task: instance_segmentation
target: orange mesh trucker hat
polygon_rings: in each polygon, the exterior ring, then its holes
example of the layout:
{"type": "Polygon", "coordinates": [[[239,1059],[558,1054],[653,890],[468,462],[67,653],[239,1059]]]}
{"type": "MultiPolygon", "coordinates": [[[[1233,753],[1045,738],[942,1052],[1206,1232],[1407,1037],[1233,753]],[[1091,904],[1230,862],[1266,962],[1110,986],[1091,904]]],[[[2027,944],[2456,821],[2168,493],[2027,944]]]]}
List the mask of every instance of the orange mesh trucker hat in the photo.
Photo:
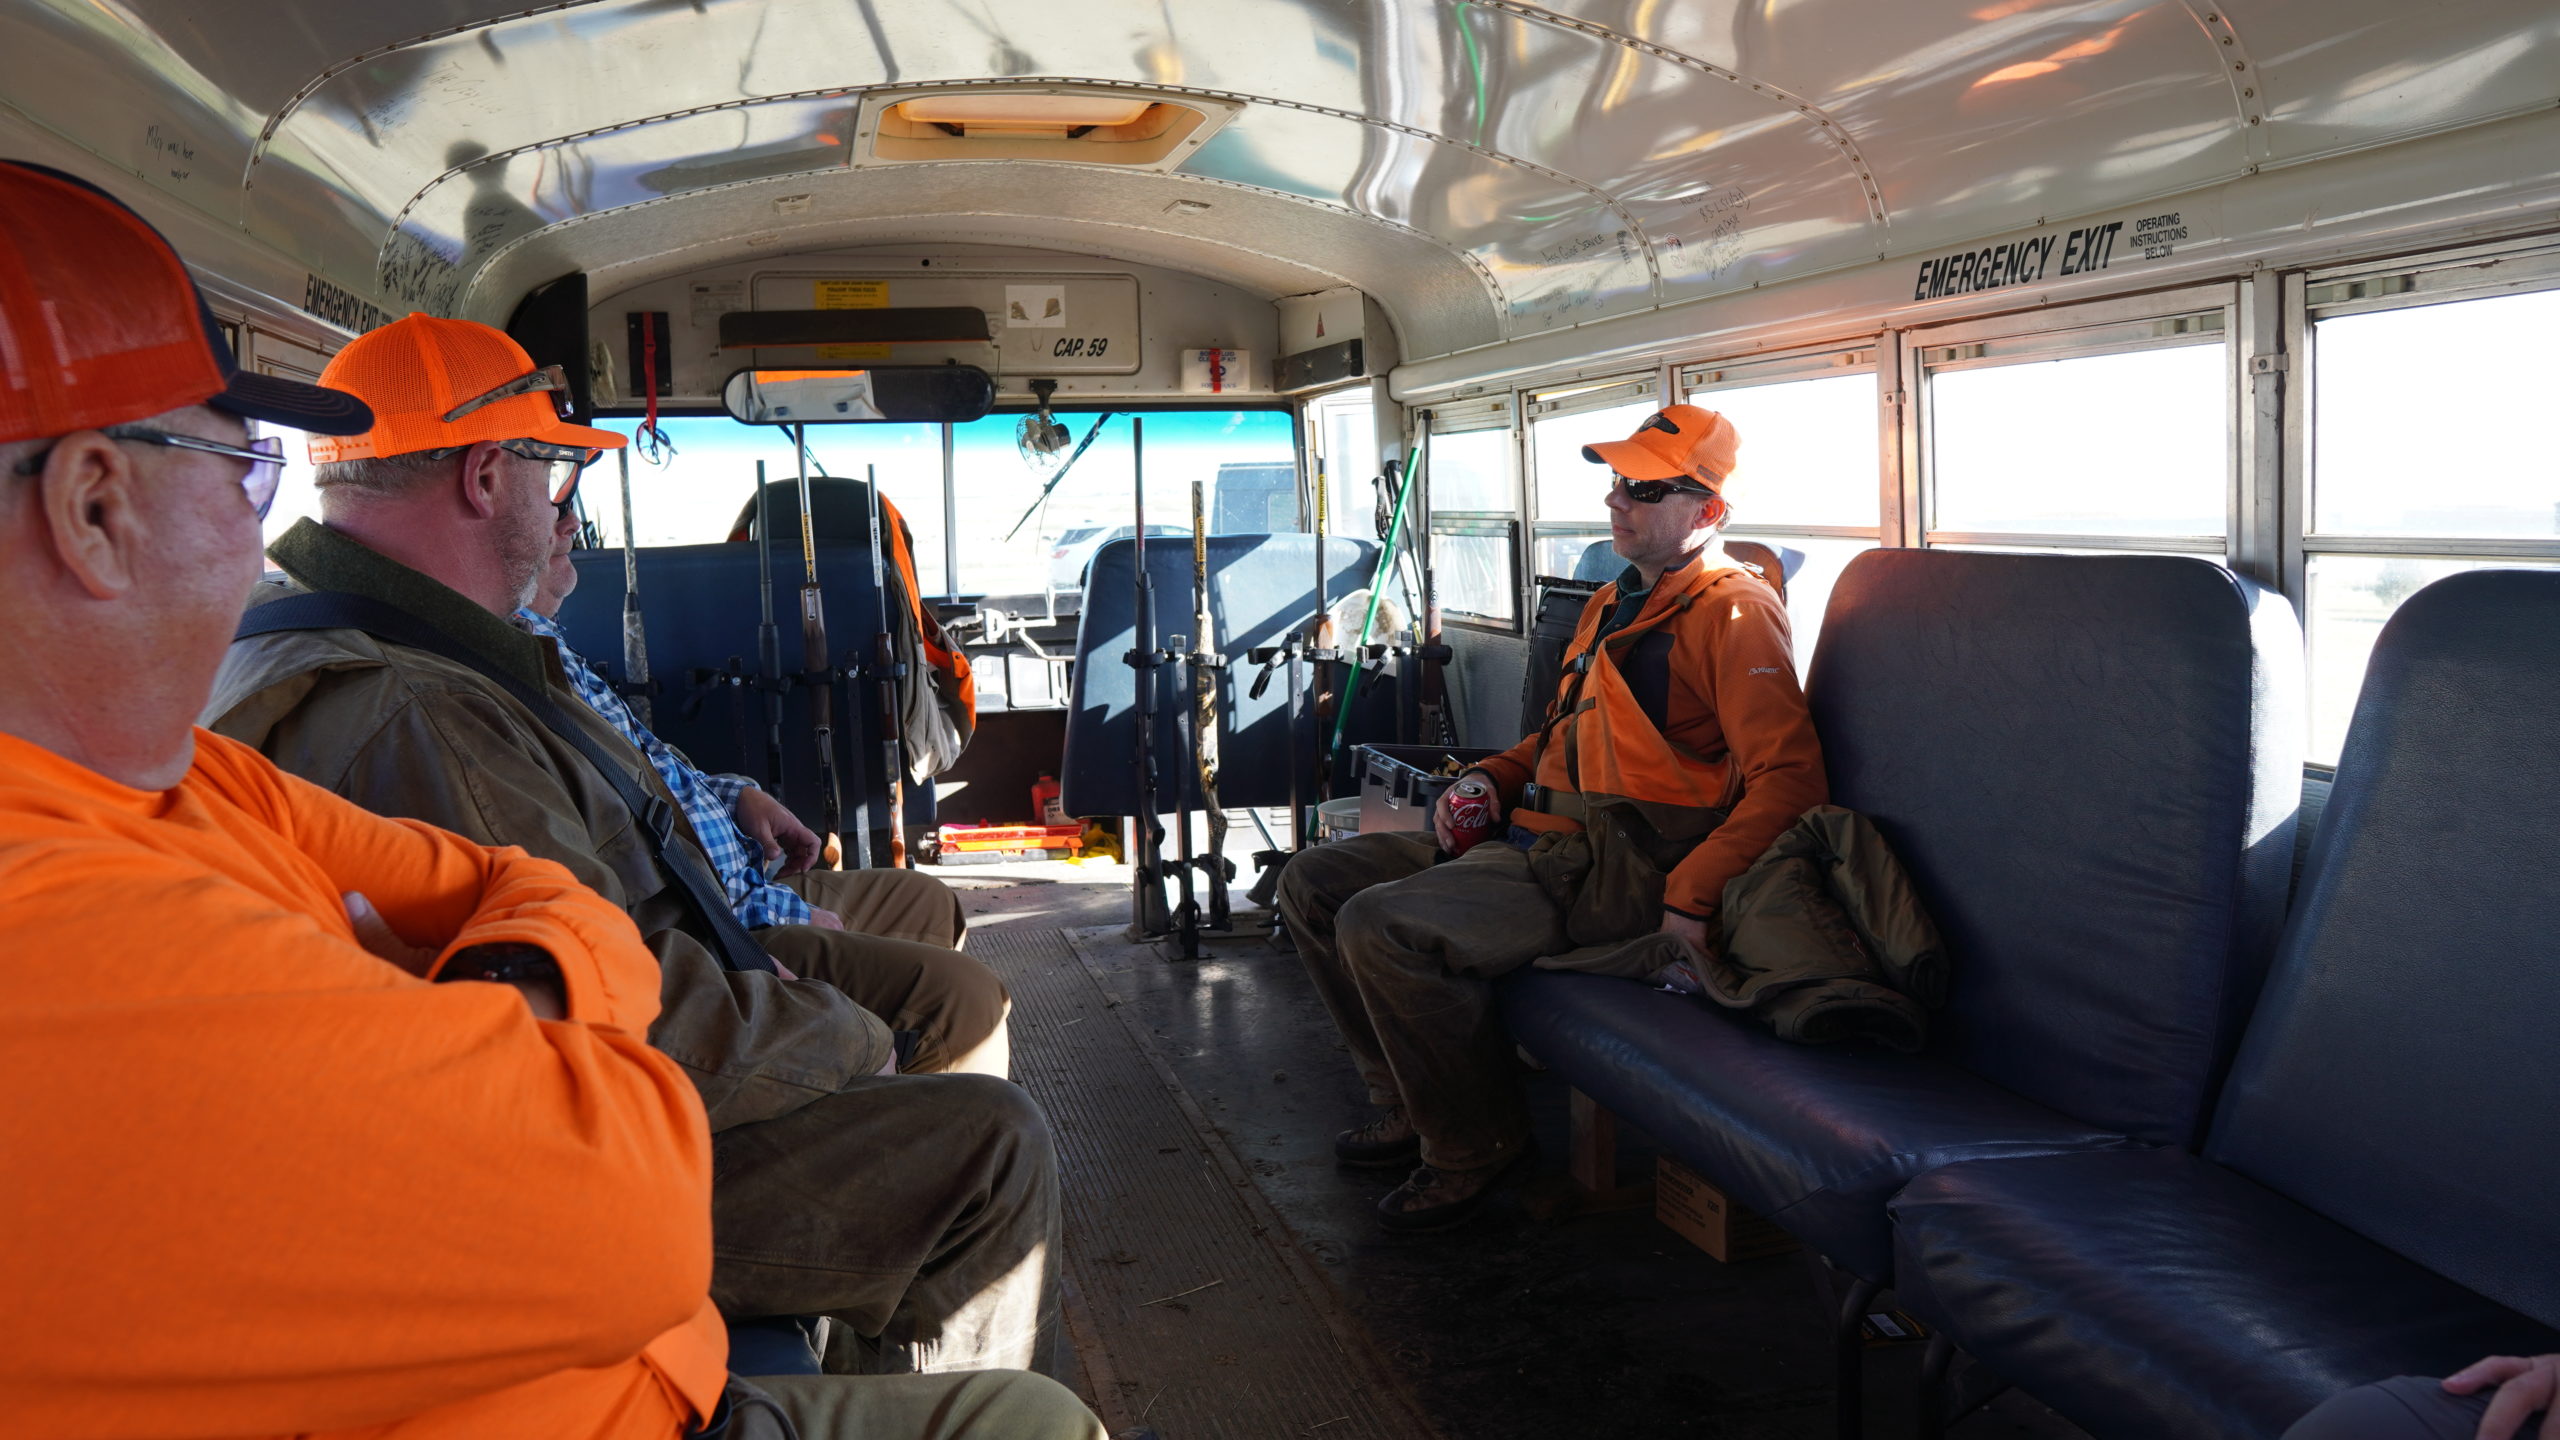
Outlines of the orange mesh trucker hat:
{"type": "Polygon", "coordinates": [[[321,382],[362,397],[377,417],[371,430],[338,438],[313,438],[309,452],[315,464],[521,439],[592,450],[623,448],[627,439],[616,432],[575,425],[564,416],[569,394],[559,367],[537,367],[516,340],[485,324],[414,313],[363,335],[341,350],[324,370],[321,382]]]}
{"type": "Polygon", "coordinates": [[[1584,459],[1609,465],[1614,472],[1631,480],[1692,480],[1720,494],[1736,463],[1740,441],[1734,426],[1724,415],[1692,405],[1682,404],[1667,407],[1644,421],[1628,440],[1598,442],[1581,448],[1584,459]]]}
{"type": "Polygon", "coordinates": [[[104,427],[202,403],[238,416],[325,434],[355,433],[374,423],[369,409],[353,396],[318,386],[242,371],[184,264],[154,227],[106,192],[74,175],[26,162],[0,159],[0,445],[104,427]]]}

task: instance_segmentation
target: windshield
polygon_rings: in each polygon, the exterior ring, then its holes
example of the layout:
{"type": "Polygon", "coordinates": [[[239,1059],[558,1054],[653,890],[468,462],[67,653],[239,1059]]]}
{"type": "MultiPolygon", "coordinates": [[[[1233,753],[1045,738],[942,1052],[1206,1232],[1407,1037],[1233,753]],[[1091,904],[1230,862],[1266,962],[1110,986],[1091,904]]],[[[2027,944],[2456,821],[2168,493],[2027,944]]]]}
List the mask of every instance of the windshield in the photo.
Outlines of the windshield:
{"type": "MultiPolygon", "coordinates": [[[[1068,413],[1058,416],[1073,438],[1065,450],[1044,456],[1020,444],[1023,414],[999,414],[952,428],[951,493],[946,497],[942,426],[926,424],[883,424],[808,428],[811,473],[858,478],[872,472],[911,528],[920,582],[929,593],[1036,597],[1079,592],[1082,567],[1103,542],[1133,534],[1137,455],[1132,414],[1068,413]]],[[[1149,536],[1190,534],[1192,481],[1202,481],[1213,534],[1297,530],[1295,425],[1279,410],[1180,410],[1142,414],[1149,536]]],[[[635,449],[629,453],[635,536],[642,546],[715,543],[729,539],[752,498],[758,462],[770,480],[792,480],[798,472],[787,429],[746,426],[723,417],[677,417],[660,421],[673,449],[660,464],[635,449]]],[[[608,547],[623,543],[618,458],[609,455],[588,472],[581,491],[585,509],[608,547]]],[[[637,422],[626,417],[600,420],[599,425],[630,435],[637,422]]]]}

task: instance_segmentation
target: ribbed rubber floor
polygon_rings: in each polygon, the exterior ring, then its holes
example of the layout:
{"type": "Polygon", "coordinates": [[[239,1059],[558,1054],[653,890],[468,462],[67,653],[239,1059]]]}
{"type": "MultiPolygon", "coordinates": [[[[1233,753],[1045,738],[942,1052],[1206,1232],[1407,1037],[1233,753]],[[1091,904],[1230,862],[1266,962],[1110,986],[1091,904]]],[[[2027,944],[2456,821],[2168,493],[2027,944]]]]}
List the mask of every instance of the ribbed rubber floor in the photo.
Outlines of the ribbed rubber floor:
{"type": "Polygon", "coordinates": [[[1249,1172],[1091,978],[1063,931],[999,924],[972,933],[970,950],[1012,987],[1014,1074],[1045,1109],[1059,1142],[1066,1200],[1065,1240],[1072,1338],[1111,1431],[1144,1425],[1170,1440],[1258,1440],[1302,1435],[1317,1440],[1426,1440],[1434,1433],[1291,1243],[1288,1232],[1254,1186],[1249,1172]]]}

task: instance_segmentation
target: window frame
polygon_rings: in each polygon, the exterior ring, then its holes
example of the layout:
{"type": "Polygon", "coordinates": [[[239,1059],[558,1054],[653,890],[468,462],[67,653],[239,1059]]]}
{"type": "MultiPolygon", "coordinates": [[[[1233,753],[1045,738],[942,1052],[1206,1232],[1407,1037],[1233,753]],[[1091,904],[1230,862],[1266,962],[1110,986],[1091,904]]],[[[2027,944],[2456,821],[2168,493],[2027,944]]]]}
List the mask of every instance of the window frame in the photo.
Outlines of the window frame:
{"type": "MultiPolygon", "coordinates": [[[[1443,510],[1432,492],[1437,483],[1435,460],[1427,462],[1423,495],[1426,535],[1434,550],[1441,535],[1473,536],[1493,533],[1482,527],[1508,525],[1513,617],[1508,620],[1454,607],[1435,579],[1432,599],[1441,612],[1441,624],[1484,633],[1515,636],[1525,633],[1527,606],[1523,592],[1523,574],[1529,563],[1525,551],[1527,489],[1525,442],[1527,433],[1518,396],[1509,390],[1426,406],[1429,453],[1435,455],[1440,442],[1450,436],[1498,430],[1507,434],[1511,510],[1443,510]]],[[[1426,557],[1436,576],[1437,556],[1426,557]]]]}
{"type": "Polygon", "coordinates": [[[2281,381],[2281,524],[2276,563],[2280,585],[2302,624],[2306,678],[2305,739],[2307,769],[2334,775],[2334,762],[2311,751],[2318,721],[2309,687],[2317,679],[2313,664],[2310,571],[2320,557],[2433,560],[2518,561],[2560,564],[2560,538],[2387,536],[2324,534],[2316,530],[2317,461],[2315,435],[2318,380],[2317,323],[2325,319],[2560,290],[2560,235],[2547,233],[2383,259],[2289,271],[2283,276],[2275,328],[2283,346],[2270,370],[2281,381]]]}
{"type": "Polygon", "coordinates": [[[2242,404],[2244,299],[2240,282],[2228,281],[1909,329],[1901,333],[1902,389],[1908,398],[1904,428],[1908,434],[1910,543],[1922,546],[1997,546],[2197,554],[2231,563],[2242,555],[2250,477],[2246,407],[2242,404]],[[1932,380],[1935,374],[2205,345],[2224,346],[2225,468],[2223,529],[2216,535],[2057,534],[2025,531],[1957,531],[1939,528],[1932,380]]]}
{"type": "Polygon", "coordinates": [[[1539,580],[1538,551],[1542,542],[1557,538],[1588,540],[1607,537],[1609,525],[1600,521],[1539,521],[1534,428],[1537,422],[1643,403],[1658,409],[1669,404],[1669,367],[1658,366],[1646,371],[1630,371],[1520,392],[1516,440],[1522,505],[1519,553],[1515,559],[1515,576],[1523,588],[1514,605],[1526,625],[1536,598],[1527,591],[1539,580]]]}
{"type": "Polygon", "coordinates": [[[2309,570],[2313,556],[2333,554],[2430,559],[2502,559],[2560,560],[2560,535],[2547,540],[2518,537],[2399,537],[2320,534],[2314,527],[2317,459],[2314,439],[2318,363],[2316,329],[2319,320],[2560,290],[2560,239],[2548,234],[2385,261],[2306,269],[2285,276],[2282,326],[2295,383],[2285,386],[2283,506],[2286,515],[2281,556],[2282,584],[2308,628],[2309,570]]]}
{"type": "Polygon", "coordinates": [[[1878,548],[1899,543],[1902,502],[1899,388],[1893,382],[1894,336],[1888,331],[1768,354],[1683,362],[1674,368],[1671,403],[1703,404],[1701,397],[1720,392],[1866,372],[1873,380],[1877,445],[1878,523],[1872,527],[1738,522],[1722,532],[1743,539],[1803,537],[1873,540],[1878,548]]]}
{"type": "MultiPolygon", "coordinates": [[[[1333,461],[1326,432],[1332,410],[1366,406],[1374,429],[1377,397],[1366,379],[1334,386],[1298,399],[1299,486],[1300,495],[1299,518],[1302,533],[1313,534],[1317,508],[1316,478],[1319,464],[1333,461]]],[[[1326,509],[1328,536],[1343,533],[1330,504],[1326,509]]],[[[1342,482],[1339,476],[1329,475],[1338,490],[1342,482]]]]}

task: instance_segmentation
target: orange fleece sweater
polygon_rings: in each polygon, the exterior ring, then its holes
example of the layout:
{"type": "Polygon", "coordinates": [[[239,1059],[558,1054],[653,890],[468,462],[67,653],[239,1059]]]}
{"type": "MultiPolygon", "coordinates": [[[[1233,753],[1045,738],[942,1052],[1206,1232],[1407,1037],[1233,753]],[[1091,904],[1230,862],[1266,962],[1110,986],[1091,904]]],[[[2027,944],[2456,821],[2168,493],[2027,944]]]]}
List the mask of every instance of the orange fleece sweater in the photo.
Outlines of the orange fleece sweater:
{"type": "Polygon", "coordinates": [[[199,729],[192,769],[168,792],[135,791],[10,735],[0,738],[0,1133],[0,1430],[52,1437],[320,1436],[674,1440],[715,1404],[725,1376],[725,1334],[710,1304],[709,1139],[693,1086],[641,1039],[658,1006],[658,970],[627,917],[551,863],[363,811],[279,770],[249,748],[199,729]],[[570,1020],[542,1023],[507,985],[426,983],[362,950],[342,909],[342,891],[363,891],[394,929],[420,946],[529,941],[559,961],[570,1020]]]}

